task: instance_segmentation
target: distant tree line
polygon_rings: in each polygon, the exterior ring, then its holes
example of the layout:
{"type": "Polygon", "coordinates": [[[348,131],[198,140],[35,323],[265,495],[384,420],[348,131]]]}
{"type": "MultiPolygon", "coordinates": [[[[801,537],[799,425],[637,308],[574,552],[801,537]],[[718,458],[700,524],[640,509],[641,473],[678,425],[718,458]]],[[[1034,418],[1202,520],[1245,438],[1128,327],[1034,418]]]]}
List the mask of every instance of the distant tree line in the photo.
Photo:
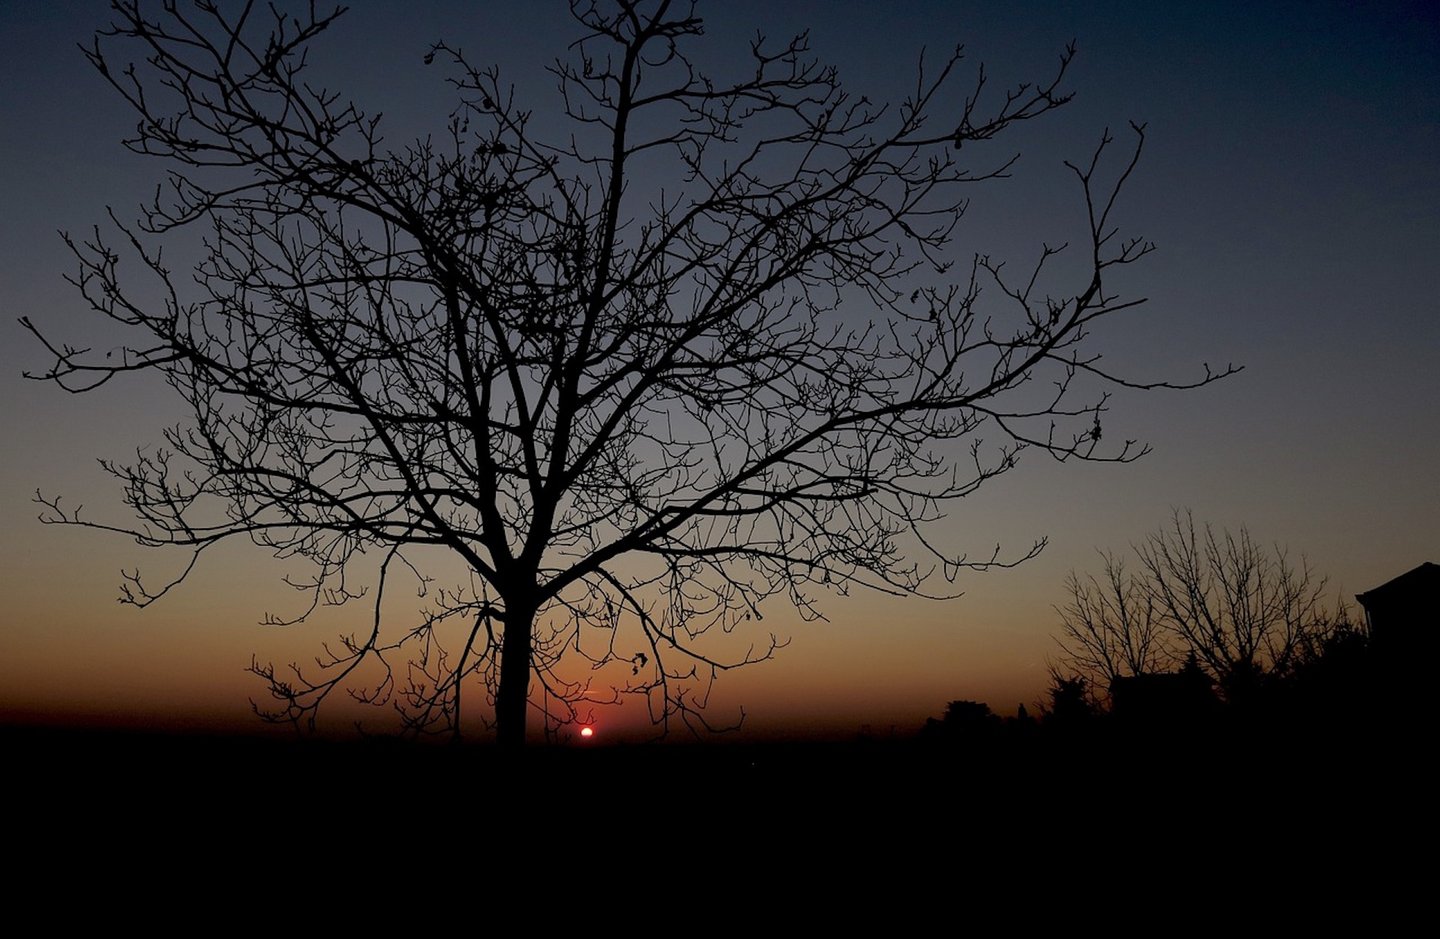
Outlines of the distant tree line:
{"type": "MultiPolygon", "coordinates": [[[[1371,725],[1377,718],[1404,723],[1416,716],[1424,683],[1416,679],[1425,666],[1402,640],[1408,634],[1424,639],[1423,624],[1396,624],[1400,636],[1377,646],[1366,623],[1343,601],[1326,604],[1327,580],[1281,546],[1265,547],[1245,527],[1236,532],[1197,524],[1189,511],[1175,511],[1166,525],[1133,546],[1133,558],[1105,551],[1099,574],[1070,573],[1066,583],[1067,601],[1059,608],[1058,654],[1050,669],[1050,685],[1034,719],[1022,708],[1015,718],[1001,718],[980,702],[952,700],[941,718],[927,720],[921,736],[932,739],[1012,739],[1099,726],[1148,730],[1269,725],[1280,719],[1296,730],[1371,725]]],[[[1434,574],[1429,563],[1406,577],[1434,574]]]]}

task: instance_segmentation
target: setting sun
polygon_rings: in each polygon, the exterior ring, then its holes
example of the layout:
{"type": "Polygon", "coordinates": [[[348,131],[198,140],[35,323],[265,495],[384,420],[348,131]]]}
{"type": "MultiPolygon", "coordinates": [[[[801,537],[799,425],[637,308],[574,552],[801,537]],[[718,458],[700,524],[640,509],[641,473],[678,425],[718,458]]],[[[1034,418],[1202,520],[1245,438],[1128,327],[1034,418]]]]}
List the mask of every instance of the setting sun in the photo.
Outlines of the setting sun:
{"type": "Polygon", "coordinates": [[[589,726],[585,726],[580,731],[580,736],[584,738],[591,738],[594,734],[594,729],[589,726]]]}

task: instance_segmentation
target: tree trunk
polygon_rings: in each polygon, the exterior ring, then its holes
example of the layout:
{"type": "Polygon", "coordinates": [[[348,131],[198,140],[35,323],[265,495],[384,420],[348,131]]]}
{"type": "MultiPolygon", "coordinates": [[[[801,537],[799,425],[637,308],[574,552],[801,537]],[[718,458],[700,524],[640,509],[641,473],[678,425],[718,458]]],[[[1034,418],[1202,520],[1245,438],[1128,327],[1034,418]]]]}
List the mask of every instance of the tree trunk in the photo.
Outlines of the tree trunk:
{"type": "Polygon", "coordinates": [[[500,677],[495,709],[498,743],[503,750],[517,751],[525,745],[531,658],[531,643],[534,613],[529,607],[518,607],[507,604],[504,630],[501,646],[500,677]]]}

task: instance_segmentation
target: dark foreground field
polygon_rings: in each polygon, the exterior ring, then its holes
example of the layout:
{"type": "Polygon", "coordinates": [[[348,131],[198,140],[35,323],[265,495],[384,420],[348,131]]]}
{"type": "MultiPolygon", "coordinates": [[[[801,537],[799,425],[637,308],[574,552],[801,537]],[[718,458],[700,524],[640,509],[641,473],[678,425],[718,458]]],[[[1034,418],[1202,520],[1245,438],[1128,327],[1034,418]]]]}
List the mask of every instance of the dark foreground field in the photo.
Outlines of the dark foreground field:
{"type": "Polygon", "coordinates": [[[1425,869],[1435,833],[1433,743],[1407,732],[1280,735],[1115,733],[1016,739],[862,741],[795,744],[692,743],[605,749],[536,749],[510,760],[484,746],[418,746],[384,740],[343,743],[20,729],[2,731],[8,847],[11,857],[116,878],[306,877],[324,883],[360,865],[390,872],[409,863],[422,878],[457,864],[491,868],[518,849],[547,876],[556,869],[599,870],[619,864],[738,865],[744,870],[837,865],[868,877],[973,864],[1029,877],[1086,878],[1120,866],[1183,887],[1195,871],[1214,868],[1222,879],[1243,868],[1265,873],[1250,889],[1275,890],[1292,881],[1342,891],[1379,876],[1396,888],[1425,869]]]}
{"type": "Polygon", "coordinates": [[[88,933],[122,924],[151,933],[208,931],[219,923],[247,932],[359,931],[365,936],[455,924],[484,931],[518,922],[611,924],[647,932],[878,931],[887,936],[972,933],[1006,936],[1103,926],[1136,935],[1283,934],[1324,926],[1327,934],[1402,935],[1433,910],[1434,777],[1423,749],[1381,737],[1254,743],[1109,739],[948,743],[905,741],[746,745],[730,743],[530,752],[510,761],[484,747],[417,747],[391,742],[333,743],[13,730],[4,733],[6,894],[13,909],[37,908],[88,933]]]}

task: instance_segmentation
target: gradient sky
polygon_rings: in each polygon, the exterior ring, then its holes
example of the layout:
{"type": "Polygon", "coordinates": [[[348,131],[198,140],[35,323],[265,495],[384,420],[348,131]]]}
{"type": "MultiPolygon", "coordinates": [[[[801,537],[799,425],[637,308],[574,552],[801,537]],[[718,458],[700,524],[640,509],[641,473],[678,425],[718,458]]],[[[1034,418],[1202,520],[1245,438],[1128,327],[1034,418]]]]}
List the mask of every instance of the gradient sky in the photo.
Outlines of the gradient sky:
{"type": "MultiPolygon", "coordinates": [[[[1080,49],[1069,83],[1075,102],[1011,138],[1023,156],[1014,179],[978,193],[959,248],[1022,260],[1073,230],[1078,192],[1060,161],[1086,158],[1103,128],[1148,121],[1148,144],[1121,223],[1160,247],[1120,285],[1151,302],[1105,328],[1106,361],[1139,378],[1194,378],[1204,364],[1243,364],[1244,372],[1198,392],[1117,395],[1105,432],[1150,443],[1154,452],[1132,465],[1061,465],[1039,453],[953,508],[940,534],[948,546],[982,554],[1050,539],[1044,554],[1017,569],[965,576],[963,597],[943,602],[858,595],[822,604],[830,621],[806,625],[773,606],[765,624],[792,639],[776,660],[724,678],[713,699],[717,719],[744,705],[752,731],[852,732],[860,727],[912,729],[956,697],[983,700],[1005,714],[1042,696],[1066,571],[1096,569],[1098,548],[1121,549],[1164,523],[1175,506],[1303,553],[1346,599],[1440,554],[1440,61],[1440,16],[1432,4],[1214,3],[1176,12],[1151,3],[729,3],[700,4],[710,28],[701,58],[720,72],[758,27],[774,37],[810,28],[813,48],[856,94],[892,100],[904,92],[922,46],[946,52],[956,41],[1001,84],[1044,76],[1072,37],[1080,49]]],[[[168,562],[117,536],[37,525],[34,489],[61,494],[96,518],[125,519],[118,488],[95,464],[158,440],[160,427],[183,416],[155,382],[118,382],[80,397],[20,377],[49,363],[16,320],[24,315],[66,336],[85,336],[85,310],[63,278],[73,267],[56,231],[85,232],[111,206],[131,218],[163,170],[118,146],[133,118],[75,48],[108,19],[105,3],[0,1],[0,168],[7,188],[0,230],[0,387],[4,393],[0,650],[0,720],[93,720],[160,725],[251,727],[248,698],[263,689],[243,671],[251,659],[307,659],[359,609],[284,631],[257,626],[264,612],[286,602],[282,565],[243,544],[217,551],[183,589],[143,612],[116,604],[120,567],[161,571],[168,562]]],[[[428,44],[443,37],[481,61],[497,61],[543,121],[555,99],[542,67],[574,37],[562,3],[360,3],[314,51],[323,73],[370,111],[384,111],[392,143],[439,127],[451,103],[440,73],[420,64],[428,44]]],[[[634,708],[604,718],[633,724],[634,708]]]]}

